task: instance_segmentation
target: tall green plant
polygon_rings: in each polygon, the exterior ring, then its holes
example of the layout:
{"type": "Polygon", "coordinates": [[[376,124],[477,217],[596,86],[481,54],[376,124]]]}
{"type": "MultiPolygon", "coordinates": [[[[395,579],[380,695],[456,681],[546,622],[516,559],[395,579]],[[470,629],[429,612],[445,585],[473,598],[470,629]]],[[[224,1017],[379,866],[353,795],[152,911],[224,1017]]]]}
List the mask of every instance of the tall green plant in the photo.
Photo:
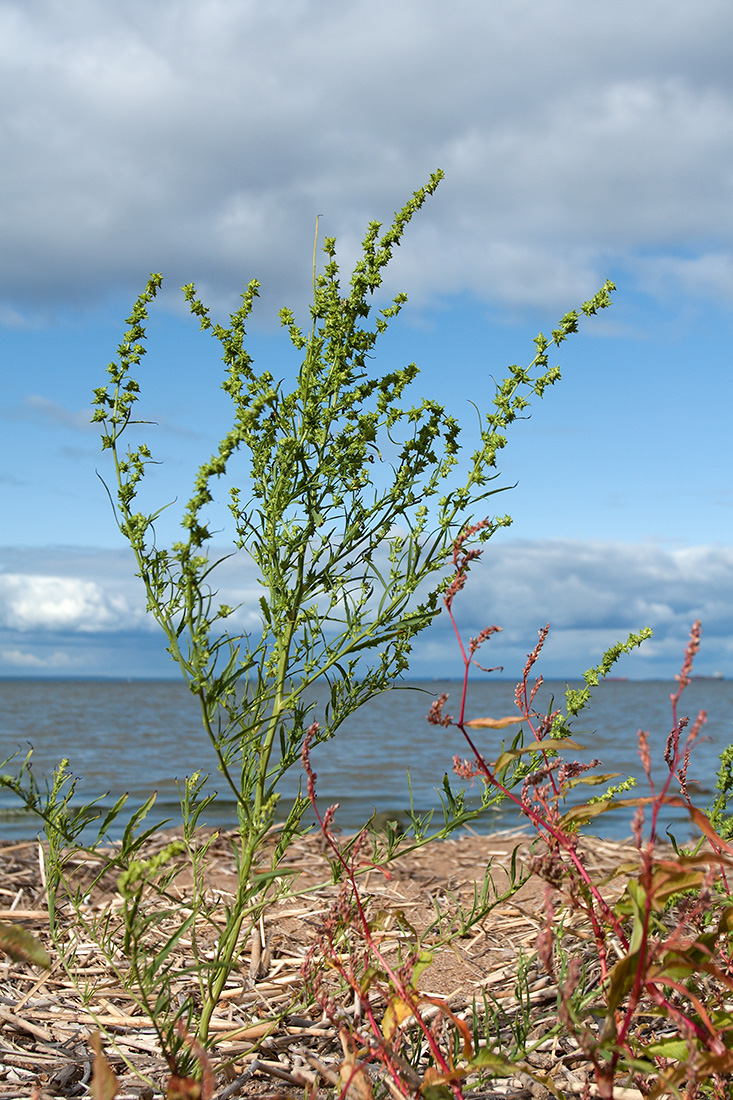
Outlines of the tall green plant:
{"type": "MultiPolygon", "coordinates": [[[[191,312],[220,344],[227,373],[222,386],[233,402],[233,427],[200,469],[181,521],[183,536],[167,550],[156,543],[155,524],[161,513],[136,511],[138,493],[153,455],[145,442],[123,448],[123,437],[138,420],[139,384],[134,374],[144,356],[148,310],[163,282],[154,274],[135,305],[107,385],[94,390],[94,420],[102,426],[102,447],[111,452],[117,486],[111,493],[120,530],[131,545],[147,595],[148,608],[165,633],[169,651],[200,703],[203,724],[237,808],[239,885],[200,1017],[199,1034],[205,1042],[211,1012],[248,926],[259,887],[251,874],[255,857],[277,811],[284,821],[277,856],[296,832],[308,802],[299,794],[287,809],[278,810],[280,780],[300,759],[316,682],[328,684],[329,699],[316,742],[327,741],[361,704],[389,687],[406,668],[413,640],[436,617],[453,540],[478,503],[494,493],[496,454],[505,444],[504,429],[561,374],[548,364],[548,351],[578,329],[579,313],[567,313],[550,337],[536,337],[536,354],[528,367],[513,366],[493,395],[493,409],[482,422],[480,442],[458,478],[459,425],[431,399],[403,405],[407,388],[419,374],[415,363],[378,377],[368,364],[378,339],[407,300],[401,293],[387,307],[373,311],[372,298],[410,220],[443,177],[439,171],[407,203],[384,234],[379,223],[370,223],[348,290],[342,289],[334,239],[324,240],[325,266],[315,277],[310,329],[305,333],[287,308],[279,317],[302,361],[291,391],[268,370],[258,372],[245,347],[245,325],[258,293],[258,282],[251,282],[228,326],[215,323],[191,284],[183,289],[191,312]],[[255,636],[231,627],[237,609],[218,603],[213,583],[221,560],[210,554],[213,534],[206,516],[216,485],[226,474],[237,478],[228,495],[237,548],[257,566],[261,587],[261,632],[255,636]],[[246,459],[232,476],[233,458],[246,459]]],[[[580,309],[589,316],[610,304],[611,282],[580,309]]],[[[482,541],[510,520],[502,516],[481,530],[482,541]]]]}

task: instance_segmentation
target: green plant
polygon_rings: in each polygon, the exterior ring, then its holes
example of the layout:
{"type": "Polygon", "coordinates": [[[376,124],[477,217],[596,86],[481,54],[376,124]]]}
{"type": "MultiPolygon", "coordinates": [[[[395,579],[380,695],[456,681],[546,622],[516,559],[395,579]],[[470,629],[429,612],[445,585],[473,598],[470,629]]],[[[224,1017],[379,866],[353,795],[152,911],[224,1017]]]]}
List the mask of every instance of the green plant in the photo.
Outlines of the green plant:
{"type": "MultiPolygon", "coordinates": [[[[287,308],[279,316],[301,361],[290,389],[267,369],[258,373],[245,347],[245,324],[259,291],[252,281],[227,326],[214,322],[192,285],[183,288],[192,315],[220,344],[226,369],[223,387],[233,402],[233,427],[199,471],[181,520],[182,538],[168,549],[159,546],[154,528],[163,509],[139,511],[138,494],[153,456],[148,443],[138,441],[140,388],[136,373],[144,355],[148,312],[163,279],[153,274],[134,307],[107,384],[94,390],[94,421],[101,426],[103,449],[111,453],[115,483],[110,495],[119,528],[131,546],[147,596],[147,607],[165,633],[169,651],[200,704],[203,727],[215,751],[221,776],[237,807],[237,888],[207,960],[198,948],[195,919],[191,926],[198,989],[196,1002],[176,1010],[165,987],[171,978],[165,957],[147,960],[153,927],[136,902],[137,885],[166,893],[167,874],[133,876],[145,812],[138,812],[110,866],[125,886],[124,949],[147,1011],[167,1017],[159,1031],[164,1048],[176,1045],[175,1024],[179,1015],[204,1046],[208,1042],[211,1016],[226,981],[273,886],[276,864],[299,829],[308,800],[299,793],[287,809],[279,806],[281,779],[298,762],[314,705],[314,684],[327,683],[330,695],[315,743],[327,741],[362,703],[390,687],[405,669],[414,639],[435,617],[454,538],[477,503],[496,493],[496,454],[505,445],[504,429],[560,375],[548,362],[548,351],[578,329],[579,313],[568,313],[548,338],[540,334],[529,367],[511,366],[482,424],[479,443],[459,476],[459,425],[435,400],[401,404],[419,369],[413,364],[378,377],[367,366],[378,339],[406,301],[404,294],[373,314],[372,298],[408,223],[441,181],[440,171],[410,199],[384,234],[379,223],[370,223],[348,290],[341,287],[334,239],[324,240],[325,268],[314,276],[310,327],[304,331],[287,308]],[[215,584],[219,564],[206,511],[224,475],[235,478],[228,492],[234,547],[256,565],[261,586],[261,632],[254,636],[236,627],[237,609],[218,602],[215,584]],[[270,870],[256,870],[256,857],[278,813],[282,822],[270,870]]],[[[53,836],[78,845],[79,830],[67,830],[69,800],[61,814],[53,799],[44,803],[33,797],[53,836]]],[[[476,815],[446,783],[444,821],[438,836],[476,815]]],[[[189,845],[197,915],[206,923],[206,896],[198,864],[189,845]]],[[[580,309],[587,317],[608,306],[613,284],[608,283],[580,309]]],[[[502,516],[482,526],[477,538],[484,540],[510,520],[502,516]]],[[[196,821],[207,798],[198,784],[195,809],[183,811],[196,821]]],[[[413,815],[413,825],[421,841],[429,823],[413,815]]],[[[56,844],[54,870],[64,859],[56,844]]],[[[102,822],[97,844],[112,818],[102,822]]]]}
{"type": "Polygon", "coordinates": [[[733,835],[733,818],[730,807],[733,796],[733,745],[728,745],[720,755],[720,765],[716,780],[716,794],[709,804],[707,812],[714,827],[723,839],[730,840],[733,835]]]}

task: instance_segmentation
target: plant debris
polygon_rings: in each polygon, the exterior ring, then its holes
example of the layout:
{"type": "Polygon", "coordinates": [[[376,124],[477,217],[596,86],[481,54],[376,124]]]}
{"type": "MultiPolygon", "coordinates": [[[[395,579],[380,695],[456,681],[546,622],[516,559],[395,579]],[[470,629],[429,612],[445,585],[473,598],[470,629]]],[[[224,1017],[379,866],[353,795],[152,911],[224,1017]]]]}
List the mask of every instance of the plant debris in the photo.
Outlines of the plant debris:
{"type": "MultiPolygon", "coordinates": [[[[91,941],[86,942],[72,911],[61,917],[60,936],[74,941],[75,985],[64,973],[51,947],[39,842],[0,844],[0,897],[11,900],[0,919],[19,924],[46,946],[52,958],[49,971],[7,957],[0,968],[0,1100],[112,1094],[93,1090],[95,1058],[103,1058],[105,1090],[115,1078],[118,1100],[151,1100],[166,1093],[170,1071],[158,1048],[154,1030],[91,941]],[[104,1036],[95,1054],[95,1035],[100,1029],[104,1036]]],[[[420,990],[443,1001],[471,1027],[474,1008],[486,999],[502,1009],[508,1028],[524,997],[531,1008],[534,1033],[539,1038],[556,1023],[558,991],[547,974],[532,960],[543,923],[545,883],[533,876],[510,901],[502,902],[462,935],[459,911],[470,907],[489,863],[496,888],[501,892],[514,849],[521,865],[537,857],[539,845],[519,831],[482,836],[465,834],[396,856],[385,875],[378,867],[366,872],[360,883],[370,916],[379,925],[380,951],[399,960],[406,920],[434,957],[420,977],[420,990]]],[[[322,1085],[330,1096],[344,1064],[343,1041],[335,1027],[305,998],[302,967],[322,919],[338,893],[319,835],[311,834],[290,844],[281,867],[292,875],[289,891],[270,904],[238,970],[231,975],[214,1015],[209,1048],[214,1100],[240,1096],[303,1096],[304,1087],[318,1095],[322,1085]]],[[[568,1094],[582,1093],[586,1077],[582,1052],[557,1036],[531,1056],[568,1094]]],[[[226,901],[236,878],[229,833],[222,833],[210,844],[207,866],[208,887],[226,901]]],[[[585,858],[600,876],[639,858],[634,846],[595,839],[584,844],[585,858]]],[[[541,1098],[540,1088],[520,1072],[513,1078],[499,1080],[476,1097],[541,1098]]],[[[114,913],[122,902],[113,885],[104,884],[88,900],[89,907],[114,913]]],[[[146,845],[145,859],[168,845],[175,834],[168,831],[153,836],[146,845]]],[[[181,999],[197,995],[193,979],[176,990],[181,999]]],[[[260,854],[261,866],[267,866],[276,835],[260,854]]],[[[346,1002],[341,1008],[345,1025],[353,1006],[346,1002]]],[[[620,882],[609,885],[615,899],[624,887],[620,882]]],[[[578,951],[585,949],[581,928],[577,929],[578,951]]],[[[575,934],[571,918],[565,934],[575,934]]]]}

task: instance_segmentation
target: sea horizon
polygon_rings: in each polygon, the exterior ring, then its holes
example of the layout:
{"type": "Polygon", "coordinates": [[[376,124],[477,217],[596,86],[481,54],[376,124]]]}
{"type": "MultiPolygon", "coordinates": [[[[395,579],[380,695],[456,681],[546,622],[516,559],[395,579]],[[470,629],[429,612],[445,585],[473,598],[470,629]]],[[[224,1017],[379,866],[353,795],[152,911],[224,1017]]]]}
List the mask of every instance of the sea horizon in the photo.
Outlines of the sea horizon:
{"type": "MultiPolygon", "coordinates": [[[[74,683],[95,682],[124,683],[171,683],[178,682],[186,684],[181,675],[161,676],[134,676],[88,675],[18,674],[17,672],[12,675],[0,674],[0,682],[70,682],[74,683]]],[[[663,677],[609,676],[599,680],[599,687],[604,683],[673,683],[673,678],[663,677]]],[[[417,683],[463,683],[463,677],[433,676],[409,676],[402,680],[395,680],[394,685],[417,683]]],[[[490,682],[478,675],[469,675],[469,683],[474,684],[487,682],[504,684],[521,682],[521,678],[492,675],[490,682]]],[[[690,676],[690,682],[733,682],[733,680],[723,675],[694,675],[690,676]]],[[[546,681],[551,682],[583,683],[583,677],[576,675],[567,677],[556,675],[546,681]]]]}

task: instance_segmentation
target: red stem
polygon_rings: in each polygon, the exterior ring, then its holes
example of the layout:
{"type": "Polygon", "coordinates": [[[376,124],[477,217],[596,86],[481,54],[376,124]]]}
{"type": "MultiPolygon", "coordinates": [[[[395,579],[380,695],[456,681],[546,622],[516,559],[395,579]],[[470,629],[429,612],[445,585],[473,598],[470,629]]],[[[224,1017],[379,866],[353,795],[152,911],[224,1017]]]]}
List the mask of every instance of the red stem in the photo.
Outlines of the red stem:
{"type": "MultiPolygon", "coordinates": [[[[447,1078],[451,1078],[451,1067],[445,1059],[435,1038],[419,1012],[419,1001],[392,968],[380,951],[372,936],[361,899],[352,862],[345,859],[333,835],[326,826],[318,808],[316,800],[312,772],[309,772],[309,792],[312,806],[317,818],[322,835],[331,849],[348,880],[357,909],[363,937],[368,949],[378,961],[391,981],[398,996],[411,1007],[412,1013],[426,1040],[436,1063],[447,1078]]],[[[338,971],[353,989],[354,984],[338,960],[333,945],[329,939],[332,957],[338,971]]],[[[379,1028],[367,1001],[366,1008],[375,1037],[379,1037],[379,1028]]],[[[457,1083],[451,1080],[451,1088],[457,1100],[464,1100],[462,1091],[457,1083]]],[[[390,1072],[396,1080],[401,1081],[399,1068],[390,1064],[390,1072]]],[[[380,1044],[381,1057],[385,1056],[384,1045],[380,1044]]]]}

